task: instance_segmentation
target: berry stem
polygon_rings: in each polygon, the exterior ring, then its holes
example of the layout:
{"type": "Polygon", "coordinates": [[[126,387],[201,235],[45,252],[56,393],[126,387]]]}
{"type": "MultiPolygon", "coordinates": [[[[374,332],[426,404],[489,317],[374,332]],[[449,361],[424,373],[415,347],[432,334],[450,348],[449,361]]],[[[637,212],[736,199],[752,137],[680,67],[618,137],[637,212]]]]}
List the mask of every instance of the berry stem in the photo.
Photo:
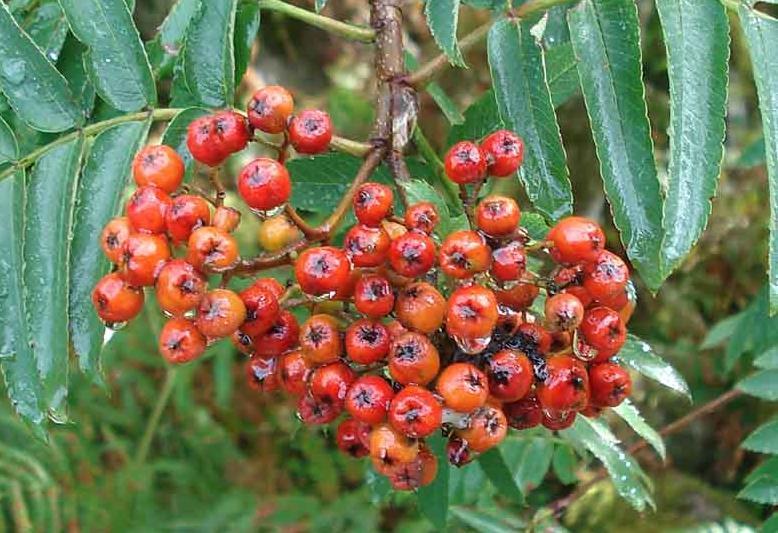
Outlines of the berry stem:
{"type": "Polygon", "coordinates": [[[148,455],[151,443],[161,420],[161,416],[170,398],[176,382],[178,374],[178,367],[168,366],[165,381],[147,423],[134,460],[135,466],[138,467],[144,463],[148,455]]]}
{"type": "Polygon", "coordinates": [[[432,165],[434,170],[434,175],[446,198],[449,206],[459,206],[459,197],[456,185],[450,180],[443,176],[444,164],[417,123],[413,136],[414,143],[419,151],[426,161],[432,165]]]}
{"type": "Polygon", "coordinates": [[[258,0],[258,5],[260,9],[277,12],[296,19],[334,34],[353,40],[364,42],[373,42],[376,36],[376,32],[372,29],[342,22],[290,4],[279,0],[258,0]]]}
{"type": "Polygon", "coordinates": [[[308,239],[317,238],[321,236],[321,231],[317,228],[311,226],[302,218],[294,207],[289,203],[287,203],[284,208],[285,214],[290,220],[302,233],[308,239]]]}

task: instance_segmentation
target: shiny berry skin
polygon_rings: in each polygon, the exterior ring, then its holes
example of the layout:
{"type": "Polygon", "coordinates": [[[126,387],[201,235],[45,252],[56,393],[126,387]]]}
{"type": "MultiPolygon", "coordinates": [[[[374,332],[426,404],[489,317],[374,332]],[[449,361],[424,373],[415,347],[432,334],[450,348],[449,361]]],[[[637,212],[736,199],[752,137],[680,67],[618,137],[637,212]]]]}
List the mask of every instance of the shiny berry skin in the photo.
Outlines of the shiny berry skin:
{"type": "Polygon", "coordinates": [[[179,316],[195,309],[207,290],[207,280],[199,271],[186,261],[179,259],[174,259],[167,262],[160,270],[155,283],[155,292],[158,305],[166,313],[173,316],[179,316]]]}
{"type": "Polygon", "coordinates": [[[234,347],[241,353],[245,355],[253,356],[254,352],[254,346],[253,339],[247,334],[239,330],[238,330],[230,336],[230,340],[234,347]]]}
{"type": "Polygon", "coordinates": [[[452,435],[447,442],[446,447],[446,455],[449,463],[454,466],[461,467],[469,463],[473,460],[474,456],[470,451],[470,449],[465,441],[458,436],[452,435]]]}
{"type": "Polygon", "coordinates": [[[310,365],[305,358],[301,351],[297,350],[281,355],[278,359],[278,370],[281,387],[288,393],[294,395],[301,395],[305,393],[307,389],[307,383],[312,370],[310,365]]]}
{"type": "Polygon", "coordinates": [[[391,214],[393,206],[393,193],[391,188],[386,185],[372,182],[368,182],[361,185],[357,190],[353,198],[353,211],[358,221],[362,224],[374,227],[379,226],[382,220],[391,214]]]}
{"type": "Polygon", "coordinates": [[[626,341],[626,329],[617,312],[605,307],[600,306],[587,310],[580,328],[580,332],[583,336],[584,340],[597,351],[596,361],[603,361],[616,354],[626,341]]]}
{"type": "Polygon", "coordinates": [[[446,313],[446,300],[434,286],[425,282],[416,282],[406,286],[399,291],[395,307],[396,316],[402,325],[425,334],[430,334],[437,330],[443,323],[446,313]]]}
{"type": "Polygon", "coordinates": [[[395,298],[392,287],[387,279],[382,276],[372,274],[361,277],[356,283],[353,296],[356,309],[361,313],[372,318],[379,318],[387,315],[394,309],[395,298]]]}
{"type": "Polygon", "coordinates": [[[629,271],[623,260],[618,256],[604,249],[597,256],[594,262],[585,264],[584,271],[583,285],[592,298],[598,301],[604,301],[618,296],[624,291],[629,280],[629,271]]]}
{"type": "Polygon", "coordinates": [[[481,146],[482,151],[486,154],[488,165],[488,174],[495,177],[506,177],[511,175],[516,172],[523,162],[524,148],[523,140],[519,136],[512,132],[507,130],[500,130],[489,135],[482,141],[481,146]]]}
{"type": "Polygon", "coordinates": [[[318,314],[310,317],[300,328],[299,340],[300,348],[308,361],[313,365],[318,365],[337,361],[341,353],[342,347],[341,339],[337,321],[334,317],[324,314],[318,314]]]}
{"type": "Polygon", "coordinates": [[[447,236],[440,248],[439,255],[440,269],[447,275],[456,279],[464,279],[487,270],[491,263],[491,251],[481,235],[474,231],[457,231],[447,236]]]}
{"type": "Polygon", "coordinates": [[[276,208],[286,203],[291,195],[291,180],[287,169],[276,160],[264,157],[260,157],[245,165],[240,172],[237,179],[237,188],[241,197],[251,209],[262,211],[268,211],[276,208]]]}
{"type": "Polygon", "coordinates": [[[507,282],[520,280],[526,272],[526,255],[522,245],[518,242],[511,242],[502,247],[498,248],[492,252],[492,262],[490,270],[493,278],[500,282],[507,282]]]}
{"type": "Polygon", "coordinates": [[[247,382],[250,388],[257,391],[265,393],[269,393],[278,389],[280,385],[280,379],[278,365],[278,360],[274,357],[266,357],[256,356],[246,361],[246,372],[247,382]]]}
{"type": "Polygon", "coordinates": [[[128,239],[130,235],[134,231],[127,217],[118,217],[109,221],[103,229],[100,238],[101,247],[106,257],[114,264],[119,264],[122,262],[128,239]]]}
{"type": "Polygon", "coordinates": [[[198,268],[212,272],[220,272],[234,266],[239,259],[239,251],[237,242],[234,237],[230,234],[211,226],[206,226],[194,230],[188,239],[186,260],[198,268]]]}
{"type": "Polygon", "coordinates": [[[166,323],[161,331],[159,339],[159,350],[162,355],[169,363],[178,364],[189,362],[197,358],[203,354],[206,348],[206,339],[192,321],[182,318],[173,318],[166,323]]]}
{"type": "Polygon", "coordinates": [[[166,215],[172,203],[170,196],[161,189],[153,186],[145,186],[137,189],[133,194],[127,204],[126,212],[132,227],[141,232],[147,233],[160,234],[165,233],[167,228],[166,223],[166,215]]]}
{"type": "Polygon", "coordinates": [[[302,290],[307,294],[319,296],[334,293],[346,285],[349,281],[351,266],[346,255],[342,250],[329,246],[310,248],[301,253],[298,257],[295,264],[295,272],[296,278],[302,290]]]}
{"type": "Polygon", "coordinates": [[[275,85],[270,85],[257,90],[253,95],[247,106],[247,116],[251,127],[270,134],[279,134],[285,130],[289,118],[292,114],[294,107],[293,96],[283,87],[275,85]]]}
{"type": "Polygon", "coordinates": [[[432,483],[436,477],[438,468],[437,457],[425,446],[421,446],[417,456],[412,462],[401,464],[394,468],[388,477],[391,485],[394,490],[407,491],[415,490],[428,485],[432,483]]]}
{"type": "Polygon", "coordinates": [[[333,134],[333,126],[329,115],[325,112],[320,110],[311,109],[309,110],[304,110],[292,118],[288,126],[290,142],[298,153],[312,155],[321,153],[327,150],[333,134]]]}
{"type": "Polygon", "coordinates": [[[255,280],[253,284],[254,286],[265,289],[269,291],[278,299],[279,299],[285,294],[286,290],[284,286],[280,282],[273,278],[268,277],[266,278],[260,278],[255,280]]]}
{"type": "Polygon", "coordinates": [[[123,273],[129,284],[137,287],[153,285],[157,275],[161,268],[170,257],[170,250],[166,238],[160,235],[155,235],[139,233],[133,233],[128,238],[123,263],[123,273]]]}
{"type": "Polygon", "coordinates": [[[521,336],[522,340],[542,354],[547,353],[551,347],[552,341],[552,336],[546,329],[535,323],[527,323],[525,322],[518,326],[516,334],[521,336]]]}
{"type": "Polygon", "coordinates": [[[345,351],[350,360],[356,363],[367,365],[382,360],[388,354],[390,343],[390,338],[386,326],[379,322],[368,319],[360,319],[351,323],[346,330],[345,339],[345,351]]]}
{"type": "Polygon", "coordinates": [[[291,312],[284,310],[279,315],[276,321],[270,329],[263,334],[254,339],[255,349],[255,353],[259,355],[276,355],[281,354],[295,347],[297,343],[299,335],[299,325],[295,317],[291,312]]]}
{"type": "Polygon", "coordinates": [[[396,394],[391,402],[388,415],[389,422],[395,429],[412,438],[422,438],[430,435],[440,428],[442,421],[442,409],[440,403],[428,389],[414,385],[409,385],[396,394]]]}
{"type": "Polygon", "coordinates": [[[483,406],[487,399],[489,392],[486,375],[472,364],[460,362],[451,364],[442,370],[436,384],[436,390],[443,399],[445,406],[458,412],[470,412],[479,407],[483,406]]]}
{"type": "Polygon", "coordinates": [[[534,374],[532,364],[526,354],[513,350],[505,349],[499,351],[490,358],[487,370],[489,392],[495,398],[502,402],[515,402],[527,395],[531,389],[534,379],[534,374]]]}
{"type": "Polygon", "coordinates": [[[211,166],[218,166],[229,154],[218,141],[215,132],[215,125],[212,116],[208,115],[196,119],[189,124],[187,136],[187,146],[194,159],[201,163],[211,166]]]}
{"type": "Polygon", "coordinates": [[[134,180],[138,187],[142,187],[150,185],[158,187],[169,194],[174,192],[180,185],[184,177],[185,167],[182,159],[174,149],[165,145],[147,145],[138,152],[133,161],[132,168],[134,180]]]}
{"type": "Polygon", "coordinates": [[[237,209],[224,206],[220,206],[215,209],[213,220],[213,226],[222,231],[230,233],[238,227],[241,219],[241,214],[237,209]]]}
{"type": "Polygon", "coordinates": [[[198,307],[198,315],[196,319],[197,328],[206,336],[210,338],[219,338],[229,336],[239,328],[246,318],[246,308],[240,297],[232,291],[224,289],[214,289],[203,296],[198,307]]]}
{"type": "Polygon", "coordinates": [[[240,292],[239,295],[245,306],[246,310],[246,318],[241,327],[241,331],[252,337],[261,335],[268,331],[275,323],[280,313],[280,307],[275,293],[260,284],[256,282],[240,292]]]}
{"type": "Polygon", "coordinates": [[[603,231],[597,223],[584,217],[572,216],[561,220],[547,233],[547,240],[554,242],[549,251],[553,259],[558,263],[570,264],[594,261],[603,249],[606,241],[603,231]]]}
{"type": "Polygon", "coordinates": [[[411,277],[420,277],[430,270],[435,263],[435,245],[431,238],[425,234],[418,232],[408,232],[392,240],[389,252],[389,261],[393,270],[402,276],[411,277]]]}
{"type": "Polygon", "coordinates": [[[504,404],[503,409],[510,427],[519,430],[528,429],[540,425],[543,419],[543,413],[537,398],[534,394],[531,394],[517,401],[504,404]]]}
{"type": "Polygon", "coordinates": [[[471,415],[469,427],[457,433],[467,444],[470,450],[481,453],[499,444],[506,436],[508,427],[506,417],[501,409],[491,406],[486,406],[479,409],[471,415]]]}
{"type": "Polygon", "coordinates": [[[430,202],[420,202],[410,205],[405,213],[404,220],[406,227],[410,230],[420,231],[427,234],[431,234],[439,223],[440,217],[437,208],[430,202]]]}
{"type": "Polygon", "coordinates": [[[216,113],[212,116],[214,131],[216,137],[223,151],[229,154],[235,153],[244,149],[250,139],[250,135],[246,119],[240,114],[231,110],[225,110],[216,113]]]}
{"type": "Polygon", "coordinates": [[[355,267],[376,267],[381,265],[387,260],[391,242],[389,236],[383,228],[379,227],[371,227],[363,225],[355,225],[345,234],[343,246],[355,267]]]}
{"type": "Polygon", "coordinates": [[[617,364],[605,362],[607,363],[596,364],[590,367],[589,372],[589,378],[591,393],[591,403],[597,407],[615,407],[622,403],[631,394],[632,388],[632,381],[628,372],[622,367],[617,364]]]}
{"type": "Polygon", "coordinates": [[[475,211],[476,223],[479,229],[489,235],[496,236],[503,236],[512,234],[517,230],[521,214],[519,207],[516,201],[511,198],[503,196],[492,195],[487,197],[480,201],[475,211]]]}
{"type": "Polygon", "coordinates": [[[567,293],[559,293],[547,299],[545,303],[545,313],[546,323],[549,329],[554,332],[570,332],[576,329],[582,322],[584,315],[584,307],[580,300],[571,294],[567,293]]]}
{"type": "Polygon", "coordinates": [[[313,371],[310,381],[310,389],[311,393],[316,399],[330,403],[342,406],[346,398],[347,393],[356,376],[349,366],[341,362],[333,362],[317,368],[313,371]]]}
{"type": "Polygon", "coordinates": [[[340,415],[342,408],[338,405],[317,399],[310,394],[304,394],[298,399],[297,406],[297,416],[305,425],[320,425],[327,424],[333,421],[340,415]]]}
{"type": "Polygon", "coordinates": [[[143,291],[133,287],[118,273],[110,273],[101,278],[95,286],[92,292],[92,301],[96,311],[101,320],[110,323],[122,323],[132,319],[141,311],[144,303],[144,296],[143,291]]]}
{"type": "Polygon", "coordinates": [[[366,375],[358,378],[353,382],[346,395],[345,402],[345,409],[356,419],[366,423],[374,425],[383,422],[386,418],[390,403],[394,396],[394,392],[390,384],[380,376],[366,375]]]}
{"type": "Polygon", "coordinates": [[[541,410],[542,418],[541,424],[548,429],[553,431],[557,431],[571,427],[574,424],[577,413],[576,411],[570,411],[554,413],[548,413],[541,410]]]}
{"type": "Polygon", "coordinates": [[[211,220],[211,215],[209,206],[206,200],[199,196],[191,195],[181,195],[172,199],[171,205],[166,213],[165,222],[167,231],[174,243],[187,242],[192,233],[195,229],[209,225],[211,220]]]}
{"type": "Polygon", "coordinates": [[[477,144],[470,141],[462,141],[452,146],[447,153],[444,160],[445,172],[449,179],[458,184],[466,184],[478,181],[486,177],[487,169],[487,160],[486,155],[477,144]]]}
{"type": "Polygon", "coordinates": [[[440,362],[438,350],[426,336],[413,332],[407,332],[391,342],[388,359],[389,359],[388,369],[393,379],[403,385],[412,384],[426,385],[434,379],[438,373],[440,366],[440,362]]]}
{"type": "Polygon", "coordinates": [[[418,457],[419,449],[418,444],[393,428],[388,424],[382,424],[373,428],[370,435],[369,447],[371,459],[376,470],[380,473],[387,475],[391,474],[393,468],[405,463],[409,463],[418,457]]]}
{"type": "Polygon", "coordinates": [[[271,252],[280,250],[290,244],[300,239],[302,234],[297,227],[289,220],[285,214],[282,213],[263,220],[257,232],[258,243],[266,250],[271,252]]]}
{"type": "Polygon", "coordinates": [[[495,296],[500,305],[503,305],[515,311],[520,311],[530,307],[539,294],[539,288],[531,283],[520,283],[511,288],[494,292],[495,296]]]}
{"type": "Polygon", "coordinates": [[[587,405],[589,398],[589,383],[588,376],[585,366],[579,361],[569,356],[554,356],[546,360],[548,376],[543,382],[538,384],[536,391],[537,397],[543,409],[552,412],[560,413],[572,410],[579,410],[587,405]]]}
{"type": "Polygon", "coordinates": [[[346,418],[338,426],[336,432],[336,444],[341,451],[347,455],[356,458],[361,458],[369,455],[369,436],[371,429],[369,425],[352,418],[346,418]]]}
{"type": "Polygon", "coordinates": [[[497,323],[498,317],[497,301],[492,291],[480,285],[474,285],[467,287],[461,287],[455,290],[449,298],[446,319],[446,330],[450,336],[468,339],[484,338],[490,336],[497,323]]]}

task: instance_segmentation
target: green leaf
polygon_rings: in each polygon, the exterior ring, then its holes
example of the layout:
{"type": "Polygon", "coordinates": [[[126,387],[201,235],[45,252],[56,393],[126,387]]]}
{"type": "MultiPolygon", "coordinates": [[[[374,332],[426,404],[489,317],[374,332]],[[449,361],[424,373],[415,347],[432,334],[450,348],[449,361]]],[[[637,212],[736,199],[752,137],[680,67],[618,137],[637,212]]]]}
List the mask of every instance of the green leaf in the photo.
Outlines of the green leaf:
{"type": "Polygon", "coordinates": [[[510,469],[508,467],[499,448],[495,447],[479,455],[477,459],[479,465],[492,484],[498,491],[501,495],[518,503],[523,503],[524,496],[520,488],[517,484],[510,469]]]}
{"type": "Polygon", "coordinates": [[[762,533],[775,533],[778,529],[778,512],[774,512],[761,526],[759,531],[762,533]]]}
{"type": "Polygon", "coordinates": [[[655,507],[647,485],[647,477],[635,460],[628,455],[618,446],[619,441],[601,420],[596,420],[578,415],[573,426],[559,432],[564,437],[576,445],[584,447],[602,462],[609,474],[618,493],[637,510],[642,511],[648,506],[655,507]]]}
{"type": "Polygon", "coordinates": [[[546,71],[546,77],[550,92],[553,105],[556,109],[579,92],[580,84],[578,76],[577,63],[571,42],[566,44],[555,46],[548,49],[544,52],[546,71]]]}
{"type": "Polygon", "coordinates": [[[188,149],[186,141],[187,139],[187,129],[190,123],[194,120],[209,113],[207,109],[196,107],[192,107],[183,110],[174,117],[169,123],[162,136],[162,144],[168,145],[176,150],[183,160],[185,165],[185,182],[190,181],[194,171],[195,161],[188,149]]]}
{"type": "Polygon", "coordinates": [[[763,135],[745,147],[734,164],[735,167],[741,169],[747,169],[764,164],[766,161],[766,147],[763,135]]]}
{"type": "Polygon", "coordinates": [[[431,450],[437,457],[438,470],[437,475],[432,483],[418,490],[418,498],[419,508],[423,515],[427,517],[434,526],[441,530],[445,529],[448,515],[449,503],[449,465],[446,450],[446,439],[439,435],[427,438],[427,443],[431,450]]]}
{"type": "Polygon", "coordinates": [[[611,410],[619,416],[639,435],[649,443],[655,450],[662,460],[666,460],[666,450],[664,442],[660,434],[646,422],[635,405],[628,399],[611,410]]]}
{"type": "Polygon", "coordinates": [[[326,5],[327,1],[328,0],[315,0],[315,9],[317,13],[323,10],[326,5]]]}
{"type": "Polygon", "coordinates": [[[452,217],[448,206],[441,195],[426,181],[415,179],[414,179],[399,184],[404,190],[410,204],[426,201],[434,204],[438,211],[440,218],[439,224],[435,229],[435,233],[441,238],[460,228],[454,228],[459,223],[452,223],[452,217]]]}
{"type": "Polygon", "coordinates": [[[576,457],[572,447],[566,444],[559,444],[555,446],[552,462],[553,471],[561,483],[568,485],[578,482],[578,478],[575,473],[575,469],[577,465],[576,457]]]}
{"type": "Polygon", "coordinates": [[[769,193],[771,210],[769,266],[769,308],[771,316],[778,312],[778,93],[774,90],[778,83],[778,56],[774,53],[778,46],[778,20],[768,17],[742,5],[738,9],[739,16],[749,49],[756,83],[765,141],[769,184],[769,193]]]}
{"type": "Polygon", "coordinates": [[[761,353],[778,344],[778,316],[769,317],[769,292],[766,285],[742,313],[742,317],[730,338],[726,348],[724,367],[727,372],[731,371],[742,356],[746,353],[761,353]]]}
{"type": "Polygon", "coordinates": [[[474,530],[480,533],[511,533],[525,529],[526,524],[515,517],[509,515],[503,511],[492,513],[479,509],[471,509],[460,506],[455,506],[451,508],[451,514],[459,520],[474,530]]]}
{"type": "Polygon", "coordinates": [[[770,369],[756,372],[740,381],[737,385],[738,389],[745,393],[755,397],[770,401],[778,401],[778,369],[770,369]]]}
{"type": "Polygon", "coordinates": [[[742,444],[742,447],[748,450],[761,453],[774,454],[778,454],[778,419],[774,419],[764,424],[751,433],[742,444]]]}
{"type": "Polygon", "coordinates": [[[0,118],[0,165],[6,162],[15,161],[18,155],[18,144],[11,128],[1,116],[0,118]]]}
{"type": "Polygon", "coordinates": [[[719,346],[733,335],[740,325],[744,314],[742,312],[730,316],[716,323],[707,333],[700,346],[701,349],[706,350],[719,346]]]}
{"type": "Polygon", "coordinates": [[[463,140],[479,140],[491,133],[497,130],[505,127],[498,110],[495,96],[493,90],[488,90],[474,103],[464,112],[464,122],[453,126],[450,131],[447,140],[447,145],[451,145],[463,140]]]}
{"type": "Polygon", "coordinates": [[[427,0],[424,11],[429,29],[435,41],[440,48],[446,55],[450,63],[454,66],[465,67],[466,65],[459,49],[457,38],[457,31],[460,0],[427,0]]]}
{"type": "Polygon", "coordinates": [[[767,505],[774,505],[778,504],[778,477],[768,476],[764,476],[756,479],[747,484],[737,495],[738,498],[748,500],[767,505]]]}
{"type": "Polygon", "coordinates": [[[759,368],[768,369],[778,369],[778,346],[776,346],[763,353],[754,360],[754,365],[759,368]]]}
{"type": "Polygon", "coordinates": [[[250,57],[251,50],[258,33],[260,25],[260,9],[257,0],[240,0],[236,10],[234,37],[234,52],[235,70],[234,79],[236,84],[239,84],[245,73],[250,57]]]}
{"type": "Polygon", "coordinates": [[[550,229],[542,216],[536,213],[526,211],[522,211],[520,224],[527,232],[532,239],[537,241],[545,239],[547,234],[550,229]]]}
{"type": "Polygon", "coordinates": [[[177,0],[168,13],[153,40],[146,43],[146,49],[155,78],[163,78],[168,76],[172,73],[175,62],[183,46],[187,29],[192,18],[200,6],[200,0],[177,0]]]}
{"type": "Polygon", "coordinates": [[[543,60],[540,49],[526,25],[510,20],[501,20],[494,24],[488,34],[488,55],[493,84],[500,115],[508,128],[522,136],[525,144],[525,155],[519,176],[534,207],[550,220],[554,221],[572,212],[572,192],[561,137],[544,72],[543,60]]]}
{"type": "Polygon", "coordinates": [[[77,40],[76,38],[69,34],[65,41],[63,48],[57,63],[57,68],[67,81],[71,91],[80,107],[84,116],[89,116],[94,108],[96,95],[94,86],[89,77],[84,64],[84,55],[86,52],[86,47],[77,40]]]}
{"type": "Polygon", "coordinates": [[[65,79],[46,58],[40,50],[16,23],[4,3],[0,3],[0,35],[4,35],[0,42],[0,88],[7,98],[9,104],[23,121],[37,130],[48,132],[60,132],[82,124],[83,118],[65,79]]]}
{"type": "Polygon", "coordinates": [[[747,483],[764,476],[778,477],[778,456],[769,456],[769,459],[763,461],[746,476],[744,480],[747,483]]]}
{"type": "Polygon", "coordinates": [[[96,383],[100,383],[99,355],[103,342],[105,327],[94,312],[91,300],[91,292],[98,279],[108,271],[110,265],[102,253],[98,241],[98,236],[107,222],[118,213],[123,192],[128,180],[131,163],[135,153],[141,147],[150,123],[143,121],[116,125],[100,133],[94,140],[84,165],[77,191],[70,259],[69,326],[72,344],[78,359],[80,369],[96,383]]]}
{"type": "MultiPolygon", "coordinates": [[[[451,99],[440,85],[435,82],[430,82],[425,87],[425,89],[444,115],[450,124],[462,124],[465,119],[455,103],[451,99]]],[[[418,62],[414,56],[406,51],[404,55],[406,65],[411,72],[418,68],[418,62]]]]}
{"type": "Polygon", "coordinates": [[[516,482],[523,494],[527,494],[541,484],[551,465],[554,446],[550,440],[542,437],[535,437],[526,439],[508,439],[502,446],[503,454],[508,464],[512,465],[513,475],[516,482]]]}
{"type": "Polygon", "coordinates": [[[43,389],[42,401],[55,421],[61,422],[66,419],[66,406],[69,350],[67,321],[70,256],[69,242],[84,138],[79,137],[49,151],[39,159],[27,180],[26,213],[24,240],[24,275],[26,306],[28,317],[28,330],[43,389]]]}
{"type": "Polygon", "coordinates": [[[718,0],[656,0],[667,51],[670,92],[670,149],[667,187],[663,215],[664,235],[662,243],[662,276],[667,277],[682,261],[697,241],[706,226],[711,209],[711,200],[715,194],[723,156],[727,94],[729,47],[729,27],[725,6],[718,0]]]}
{"type": "Polygon", "coordinates": [[[44,53],[49,60],[53,62],[57,61],[68,31],[68,26],[63,13],[56,0],[50,0],[43,2],[30,13],[26,15],[22,26],[25,31],[44,53]]]}
{"type": "Polygon", "coordinates": [[[628,334],[627,340],[618,355],[618,359],[629,367],[643,375],[673,390],[682,394],[691,401],[691,393],[688,385],[679,372],[654,352],[649,344],[633,335],[628,334]]]}
{"type": "Polygon", "coordinates": [[[235,56],[233,47],[235,30],[235,19],[238,0],[202,0],[201,8],[192,21],[188,29],[183,54],[183,69],[186,85],[199,102],[210,107],[218,107],[231,105],[234,99],[235,85],[235,56]]]}
{"type": "Polygon", "coordinates": [[[571,40],[579,66],[578,71],[589,116],[606,192],[612,209],[615,224],[619,230],[629,256],[649,288],[657,290],[664,278],[660,270],[660,247],[662,232],[662,199],[653,156],[653,148],[642,79],[638,20],[636,6],[633,0],[584,0],[568,12],[571,40]]]}
{"type": "Polygon", "coordinates": [[[89,76],[101,98],[113,107],[122,111],[130,112],[155,105],[157,99],[155,84],[147,56],[127,5],[123,0],[59,0],[67,18],[72,32],[88,49],[84,56],[84,62],[89,76]]]}
{"type": "Polygon", "coordinates": [[[233,371],[236,363],[235,358],[235,350],[230,342],[223,340],[211,348],[213,355],[213,370],[212,370],[214,389],[214,401],[218,408],[225,411],[231,408],[234,391],[235,381],[233,371]]]}

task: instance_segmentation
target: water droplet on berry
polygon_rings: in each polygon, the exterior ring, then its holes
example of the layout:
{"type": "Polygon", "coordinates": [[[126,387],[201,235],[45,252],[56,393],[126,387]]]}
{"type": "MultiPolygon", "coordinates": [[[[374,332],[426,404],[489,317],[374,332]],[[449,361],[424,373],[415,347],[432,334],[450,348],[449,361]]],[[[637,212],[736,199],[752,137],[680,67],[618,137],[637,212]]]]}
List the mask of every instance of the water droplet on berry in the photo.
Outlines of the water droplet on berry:
{"type": "Polygon", "coordinates": [[[124,328],[128,323],[127,321],[119,322],[111,322],[105,321],[104,323],[106,327],[112,330],[117,331],[118,331],[124,328]]]}
{"type": "Polygon", "coordinates": [[[285,204],[283,204],[275,208],[269,210],[251,209],[249,210],[262,220],[265,220],[279,214],[284,210],[285,204]]]}
{"type": "Polygon", "coordinates": [[[491,336],[468,338],[454,336],[453,339],[459,348],[464,352],[471,355],[479,353],[487,348],[491,340],[491,336]]]}
{"type": "Polygon", "coordinates": [[[335,291],[330,292],[319,295],[310,295],[311,300],[317,303],[324,302],[331,300],[336,296],[337,292],[335,291]]]}

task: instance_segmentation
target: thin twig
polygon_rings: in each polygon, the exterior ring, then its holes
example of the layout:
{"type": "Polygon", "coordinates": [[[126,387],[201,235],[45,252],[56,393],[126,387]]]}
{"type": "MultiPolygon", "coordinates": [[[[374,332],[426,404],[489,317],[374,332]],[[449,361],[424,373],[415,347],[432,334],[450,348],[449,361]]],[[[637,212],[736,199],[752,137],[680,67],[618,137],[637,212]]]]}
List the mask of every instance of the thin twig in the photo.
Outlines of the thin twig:
{"type": "Polygon", "coordinates": [[[279,0],[258,0],[258,4],[261,9],[274,11],[317,27],[334,34],[353,40],[365,42],[372,42],[375,38],[375,32],[371,29],[339,21],[287,3],[279,0]]]}
{"type": "Polygon", "coordinates": [[[302,233],[307,239],[314,239],[322,236],[321,231],[317,228],[311,226],[301,217],[297,211],[291,204],[287,203],[284,208],[285,214],[289,219],[302,233]]]}

